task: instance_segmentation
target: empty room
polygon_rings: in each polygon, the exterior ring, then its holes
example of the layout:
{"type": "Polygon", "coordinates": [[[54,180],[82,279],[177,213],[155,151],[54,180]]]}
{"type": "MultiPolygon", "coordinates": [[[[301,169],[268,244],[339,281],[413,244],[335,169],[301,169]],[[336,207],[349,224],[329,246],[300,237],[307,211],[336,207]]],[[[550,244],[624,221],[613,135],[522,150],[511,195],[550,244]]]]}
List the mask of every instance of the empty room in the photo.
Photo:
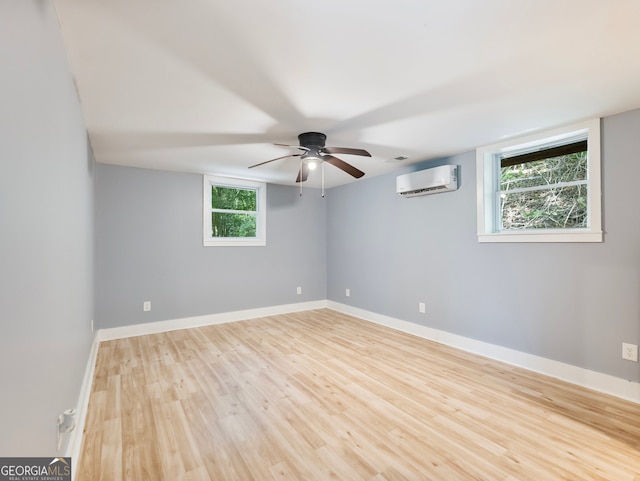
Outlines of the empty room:
{"type": "Polygon", "coordinates": [[[0,479],[219,481],[223,480],[502,481],[577,480],[640,481],[640,192],[635,181],[640,178],[640,3],[636,0],[505,0],[297,1],[1,0],[0,5],[0,385],[0,479]]]}

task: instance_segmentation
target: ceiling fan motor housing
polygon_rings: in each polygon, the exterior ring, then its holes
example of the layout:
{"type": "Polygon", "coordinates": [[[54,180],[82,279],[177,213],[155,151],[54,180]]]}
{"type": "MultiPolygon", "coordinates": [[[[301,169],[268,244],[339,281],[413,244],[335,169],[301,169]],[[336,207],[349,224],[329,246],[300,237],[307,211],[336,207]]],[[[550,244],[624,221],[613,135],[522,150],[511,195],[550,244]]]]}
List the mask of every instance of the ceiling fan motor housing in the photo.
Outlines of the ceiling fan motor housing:
{"type": "Polygon", "coordinates": [[[298,135],[300,146],[307,147],[316,147],[321,148],[325,146],[326,139],[326,135],[322,133],[314,132],[307,132],[298,135]]]}

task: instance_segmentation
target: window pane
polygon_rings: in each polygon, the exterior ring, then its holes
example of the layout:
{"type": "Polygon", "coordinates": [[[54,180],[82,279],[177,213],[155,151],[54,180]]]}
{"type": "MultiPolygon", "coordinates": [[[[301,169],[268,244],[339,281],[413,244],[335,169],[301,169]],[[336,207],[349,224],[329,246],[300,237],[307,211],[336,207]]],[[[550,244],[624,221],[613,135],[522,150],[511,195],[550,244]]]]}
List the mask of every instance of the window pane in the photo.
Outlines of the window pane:
{"type": "Polygon", "coordinates": [[[588,227],[587,208],[587,185],[576,185],[575,186],[563,187],[516,193],[503,193],[500,198],[502,230],[527,229],[535,229],[584,228],[588,227]]]}
{"type": "Polygon", "coordinates": [[[212,186],[212,208],[231,210],[256,211],[257,200],[256,190],[250,189],[233,188],[218,186],[212,186]]]}
{"type": "Polygon", "coordinates": [[[567,155],[530,162],[523,163],[501,168],[500,185],[500,190],[509,190],[537,186],[555,184],[562,182],[568,182],[587,179],[587,171],[588,165],[586,152],[579,152],[579,153],[567,155]]]}
{"type": "Polygon", "coordinates": [[[256,218],[254,215],[244,214],[226,213],[214,212],[212,215],[212,237],[237,238],[251,238],[256,237],[257,233],[256,224],[256,218]]]}

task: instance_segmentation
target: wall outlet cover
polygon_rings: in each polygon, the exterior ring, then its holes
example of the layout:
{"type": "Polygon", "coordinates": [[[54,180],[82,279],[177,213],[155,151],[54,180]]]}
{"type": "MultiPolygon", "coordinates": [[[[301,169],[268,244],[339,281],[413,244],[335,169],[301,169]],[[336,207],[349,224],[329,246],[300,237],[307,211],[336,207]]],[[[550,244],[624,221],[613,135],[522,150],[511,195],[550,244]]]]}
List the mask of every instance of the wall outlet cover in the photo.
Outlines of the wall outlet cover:
{"type": "Polygon", "coordinates": [[[624,343],[622,345],[622,358],[629,361],[638,362],[638,346],[634,344],[624,343]]]}

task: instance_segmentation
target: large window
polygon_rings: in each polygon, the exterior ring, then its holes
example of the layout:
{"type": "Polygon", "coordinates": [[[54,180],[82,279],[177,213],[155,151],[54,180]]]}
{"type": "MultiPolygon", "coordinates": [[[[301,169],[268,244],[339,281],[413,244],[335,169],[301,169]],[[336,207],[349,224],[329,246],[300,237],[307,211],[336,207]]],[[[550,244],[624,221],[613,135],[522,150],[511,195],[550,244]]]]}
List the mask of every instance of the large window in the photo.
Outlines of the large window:
{"type": "Polygon", "coordinates": [[[478,234],[480,242],[602,242],[600,203],[600,136],[599,118],[589,122],[477,149],[478,194],[478,234]]]}
{"type": "Polygon", "coordinates": [[[204,176],[204,246],[266,246],[266,187],[264,183],[213,176],[204,176]]]}

